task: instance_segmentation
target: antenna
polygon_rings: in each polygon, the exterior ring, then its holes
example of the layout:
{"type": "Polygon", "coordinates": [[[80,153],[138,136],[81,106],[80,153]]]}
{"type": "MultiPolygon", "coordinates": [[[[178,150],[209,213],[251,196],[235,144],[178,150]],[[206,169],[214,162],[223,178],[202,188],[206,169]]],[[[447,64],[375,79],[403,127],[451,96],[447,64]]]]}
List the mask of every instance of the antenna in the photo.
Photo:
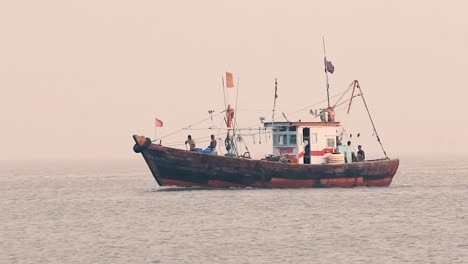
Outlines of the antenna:
{"type": "Polygon", "coordinates": [[[208,110],[209,115],[210,113],[211,121],[213,121],[213,113],[216,111],[214,110],[208,110]]]}

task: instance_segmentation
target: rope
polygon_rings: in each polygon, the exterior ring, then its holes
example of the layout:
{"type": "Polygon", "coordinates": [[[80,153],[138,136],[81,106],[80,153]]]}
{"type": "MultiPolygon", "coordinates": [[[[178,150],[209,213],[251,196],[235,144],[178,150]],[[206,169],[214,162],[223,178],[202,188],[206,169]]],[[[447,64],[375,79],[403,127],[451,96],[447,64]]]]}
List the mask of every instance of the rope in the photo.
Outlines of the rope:
{"type": "MultiPolygon", "coordinates": [[[[312,107],[316,106],[325,102],[327,102],[327,99],[326,99],[324,100],[323,100],[319,102],[312,105],[310,105],[304,108],[302,108],[294,112],[290,112],[287,114],[294,114],[308,109],[312,107]]],[[[346,90],[340,93],[336,94],[329,98],[334,98],[341,95],[343,96],[349,89],[348,87],[346,90]]]]}
{"type": "MultiPolygon", "coordinates": [[[[351,99],[352,98],[348,99],[338,104],[338,103],[333,106],[336,107],[337,107],[342,105],[350,101],[351,99]]],[[[352,97],[353,98],[360,96],[361,96],[361,94],[357,94],[352,97]]],[[[347,108],[342,109],[344,110],[347,108]]]]}
{"type": "MultiPolygon", "coordinates": [[[[192,127],[193,126],[197,125],[208,120],[212,119],[212,116],[211,116],[207,118],[195,123],[188,126],[184,128],[182,128],[173,132],[158,138],[151,141],[153,142],[157,141],[175,134],[181,132],[182,130],[186,130],[192,127]]],[[[227,111],[225,110],[222,111],[214,115],[213,117],[215,117],[227,111]]]]}
{"type": "MultiPolygon", "coordinates": [[[[195,139],[195,143],[198,144],[198,143],[211,142],[211,139],[203,139],[204,137],[202,138],[193,138],[194,141],[195,139]]],[[[186,144],[184,143],[180,143],[180,141],[175,142],[165,143],[166,146],[182,146],[186,144]]],[[[217,138],[221,135],[223,134],[221,133],[219,133],[214,136],[217,138]]]]}
{"type": "Polygon", "coordinates": [[[363,100],[365,107],[370,119],[372,125],[376,136],[377,140],[379,143],[386,158],[388,159],[388,157],[378,134],[372,118],[369,110],[364,97],[361,89],[358,83],[357,86],[357,87],[360,91],[361,96],[363,100]]]}
{"type": "MultiPolygon", "coordinates": [[[[353,98],[360,96],[362,97],[366,110],[368,114],[376,136],[377,140],[379,143],[386,158],[388,158],[387,154],[384,148],[376,129],[372,118],[363,94],[359,84],[357,86],[360,92],[360,93],[353,96],[349,99],[342,102],[340,102],[344,96],[349,90],[353,85],[355,81],[347,88],[347,89],[340,93],[334,95],[330,98],[340,97],[337,101],[333,107],[337,107],[342,105],[348,102],[353,98]]],[[[249,130],[249,134],[242,134],[240,129],[235,128],[239,126],[236,118],[234,123],[233,136],[238,137],[231,141],[234,143],[232,147],[234,148],[236,154],[238,155],[238,150],[236,142],[240,139],[238,143],[242,142],[246,150],[249,151],[246,141],[241,136],[246,136],[258,134],[261,139],[261,129],[252,134],[249,130]],[[237,129],[239,133],[234,133],[237,129]]],[[[196,130],[192,127],[211,119],[223,113],[227,112],[227,110],[224,110],[214,115],[197,122],[156,139],[151,141],[154,142],[178,133],[184,130],[196,130]]],[[[306,110],[323,103],[328,101],[327,99],[300,109],[294,112],[289,112],[289,114],[294,114],[306,110]]],[[[218,132],[223,129],[220,127],[208,128],[211,129],[217,129],[218,133],[216,134],[216,138],[220,139],[219,136],[225,132],[218,132]]],[[[179,146],[186,145],[178,142],[171,142],[164,145],[173,146],[179,146]]],[[[198,143],[210,142],[211,139],[206,140],[202,140],[198,139],[194,139],[198,143]]],[[[266,128],[264,128],[265,132],[265,141],[267,140],[266,133],[266,128]]],[[[349,135],[343,127],[345,133],[349,138],[349,135]]],[[[275,109],[276,102],[276,98],[275,98],[274,107],[275,109]]],[[[275,97],[276,97],[276,88],[275,90],[275,97]]],[[[273,119],[274,117],[274,111],[273,113],[273,119]]],[[[255,130],[258,128],[252,128],[255,130]]]]}
{"type": "Polygon", "coordinates": [[[340,98],[339,98],[333,107],[335,107],[338,103],[339,105],[339,103],[343,98],[348,91],[353,87],[354,82],[354,80],[342,94],[340,98]]]}

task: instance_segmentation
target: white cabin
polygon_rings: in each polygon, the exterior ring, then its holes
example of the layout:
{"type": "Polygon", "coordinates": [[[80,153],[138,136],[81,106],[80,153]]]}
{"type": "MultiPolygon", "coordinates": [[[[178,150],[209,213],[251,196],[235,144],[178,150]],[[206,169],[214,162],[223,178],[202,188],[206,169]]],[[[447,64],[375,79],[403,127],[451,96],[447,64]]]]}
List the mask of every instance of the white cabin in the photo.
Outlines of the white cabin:
{"type": "Polygon", "coordinates": [[[337,144],[337,138],[338,130],[340,126],[340,122],[275,122],[273,123],[269,122],[264,124],[264,126],[272,129],[273,137],[273,156],[277,156],[291,158],[292,162],[296,162],[300,164],[321,164],[325,155],[336,152],[337,144]]]}

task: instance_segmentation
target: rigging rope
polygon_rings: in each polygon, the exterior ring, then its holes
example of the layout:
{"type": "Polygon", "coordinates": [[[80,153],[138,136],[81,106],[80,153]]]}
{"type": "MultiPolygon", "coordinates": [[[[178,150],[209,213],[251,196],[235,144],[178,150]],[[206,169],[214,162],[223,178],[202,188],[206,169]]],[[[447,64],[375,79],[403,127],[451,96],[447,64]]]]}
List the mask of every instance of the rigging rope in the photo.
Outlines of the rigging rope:
{"type": "Polygon", "coordinates": [[[227,111],[225,110],[222,111],[214,115],[195,123],[188,126],[184,128],[182,128],[173,132],[158,138],[151,141],[153,142],[157,141],[175,134],[181,132],[182,130],[186,130],[192,127],[193,126],[197,125],[208,120],[212,119],[212,117],[215,117],[227,111]]]}
{"type": "MultiPolygon", "coordinates": [[[[321,104],[325,102],[327,102],[328,99],[326,99],[321,101],[300,109],[293,112],[289,112],[288,114],[293,114],[306,110],[310,109],[310,108],[321,104]]],[[[334,98],[341,95],[343,97],[349,89],[349,86],[347,89],[342,92],[339,93],[334,95],[329,99],[334,98]]]]}
{"type": "MultiPolygon", "coordinates": [[[[360,93],[353,96],[349,99],[342,102],[340,102],[344,96],[357,81],[353,81],[347,89],[340,93],[334,95],[330,98],[340,97],[337,101],[333,107],[337,107],[342,105],[356,97],[361,96],[363,100],[364,104],[374,130],[377,140],[379,143],[386,158],[388,158],[387,154],[384,148],[376,129],[372,118],[363,94],[358,82],[356,87],[359,89],[360,93]]],[[[234,123],[233,133],[233,137],[236,137],[236,140],[232,140],[235,154],[239,156],[238,152],[238,148],[236,142],[243,143],[246,150],[249,151],[246,141],[241,136],[253,135],[251,133],[247,134],[243,134],[239,131],[246,129],[237,129],[238,126],[237,118],[235,118],[234,123]],[[240,133],[236,133],[236,129],[238,132],[240,133]]],[[[211,119],[223,113],[227,112],[227,110],[223,110],[215,115],[202,120],[168,134],[151,141],[154,142],[178,133],[184,130],[196,130],[191,127],[199,124],[211,119]]],[[[294,114],[311,108],[315,106],[323,103],[328,100],[324,100],[314,104],[298,110],[294,112],[290,112],[290,114],[294,114]]],[[[217,137],[221,134],[225,132],[219,132],[223,129],[219,127],[212,127],[211,129],[217,129],[218,133],[216,134],[216,138],[221,139],[217,137]]],[[[184,144],[176,142],[166,144],[166,145],[173,146],[177,146],[186,145],[184,144]]],[[[260,138],[259,142],[261,145],[261,131],[259,127],[258,133],[260,138]]],[[[212,141],[210,140],[202,140],[196,139],[200,143],[212,141]]],[[[276,104],[276,88],[275,91],[275,97],[274,108],[276,104]]],[[[266,133],[266,126],[265,129],[265,141],[267,140],[266,133]]],[[[348,134],[344,128],[345,134],[348,134]]],[[[273,111],[273,119],[274,117],[274,110],[273,111]]],[[[255,137],[254,139],[254,145],[255,143],[255,137]]],[[[258,128],[253,128],[256,130],[258,128]]],[[[253,134],[254,136],[257,132],[253,134]]]]}
{"type": "MultiPolygon", "coordinates": [[[[356,87],[359,89],[359,90],[365,106],[366,110],[368,114],[374,130],[377,140],[379,143],[386,158],[388,159],[388,157],[378,134],[372,118],[369,110],[365,100],[364,96],[360,87],[359,83],[358,82],[356,87]]],[[[357,82],[356,80],[355,82],[357,82]]]]}
{"type": "MultiPolygon", "coordinates": [[[[200,138],[202,137],[197,137],[199,138],[193,138],[193,139],[197,145],[199,143],[209,142],[212,140],[210,139],[202,139],[207,137],[200,138]]],[[[184,143],[180,143],[180,141],[176,141],[178,142],[173,142],[165,143],[166,146],[182,146],[186,144],[184,143]]],[[[225,132],[221,133],[215,134],[215,138],[217,138],[225,132]]]]}
{"type": "Polygon", "coordinates": [[[340,103],[340,102],[348,91],[353,87],[354,83],[354,80],[342,94],[340,98],[338,99],[333,107],[334,107],[338,104],[340,103]]]}

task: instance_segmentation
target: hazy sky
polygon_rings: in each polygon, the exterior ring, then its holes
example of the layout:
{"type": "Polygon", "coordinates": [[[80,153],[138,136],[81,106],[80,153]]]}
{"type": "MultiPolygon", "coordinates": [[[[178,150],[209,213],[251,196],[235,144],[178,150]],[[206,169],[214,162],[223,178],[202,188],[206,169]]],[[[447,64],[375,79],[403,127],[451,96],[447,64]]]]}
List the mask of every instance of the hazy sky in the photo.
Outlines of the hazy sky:
{"type": "MultiPolygon", "coordinates": [[[[330,78],[332,94],[342,91],[356,78],[360,81],[383,142],[392,157],[409,153],[467,153],[468,117],[468,22],[466,1],[275,1],[269,0],[251,1],[156,1],[80,0],[9,1],[3,0],[0,4],[0,159],[116,159],[141,158],[132,152],[132,134],[139,133],[154,137],[153,122],[155,115],[164,121],[164,127],[156,132],[161,135],[208,117],[207,110],[214,109],[218,113],[224,106],[220,77],[227,70],[239,77],[239,123],[245,126],[256,124],[259,116],[271,117],[274,77],[279,79],[278,113],[284,112],[293,119],[311,120],[307,112],[293,113],[297,110],[326,98],[323,64],[322,35],[326,37],[328,58],[334,63],[336,71],[330,78]]],[[[353,114],[362,113],[352,131],[371,136],[372,131],[364,127],[368,122],[359,99],[352,107],[353,114]]],[[[183,141],[189,132],[184,131],[165,141],[183,141]]],[[[212,131],[194,132],[207,137],[212,131]]],[[[350,119],[341,112],[337,118],[350,119]]]]}

